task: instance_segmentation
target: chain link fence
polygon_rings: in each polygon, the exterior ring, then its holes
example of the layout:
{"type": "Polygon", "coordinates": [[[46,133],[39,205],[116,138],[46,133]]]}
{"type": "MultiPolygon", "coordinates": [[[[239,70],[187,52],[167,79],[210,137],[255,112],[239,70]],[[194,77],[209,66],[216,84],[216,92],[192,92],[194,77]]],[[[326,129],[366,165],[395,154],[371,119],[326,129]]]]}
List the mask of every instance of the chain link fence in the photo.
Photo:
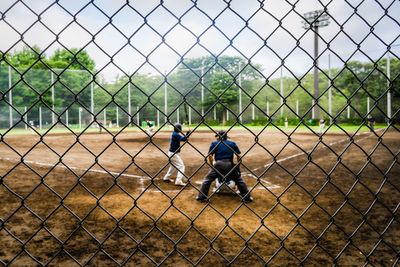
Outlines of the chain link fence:
{"type": "Polygon", "coordinates": [[[395,0],[331,1],[208,1],[204,0],[170,1],[34,1],[10,0],[0,2],[0,53],[0,264],[7,266],[51,266],[222,265],[322,266],[331,265],[372,266],[398,266],[400,259],[400,167],[399,163],[400,57],[400,2],[395,0]],[[219,184],[215,183],[206,198],[200,190],[211,170],[218,172],[218,157],[213,163],[211,146],[221,129],[241,148],[238,159],[222,177],[219,184]],[[239,174],[248,187],[247,196],[229,183],[229,177],[238,170],[234,166],[240,166],[239,174]],[[175,123],[182,125],[180,148],[170,152],[175,123]],[[176,168],[177,181],[182,176],[182,185],[170,184],[167,173],[176,168]]]}

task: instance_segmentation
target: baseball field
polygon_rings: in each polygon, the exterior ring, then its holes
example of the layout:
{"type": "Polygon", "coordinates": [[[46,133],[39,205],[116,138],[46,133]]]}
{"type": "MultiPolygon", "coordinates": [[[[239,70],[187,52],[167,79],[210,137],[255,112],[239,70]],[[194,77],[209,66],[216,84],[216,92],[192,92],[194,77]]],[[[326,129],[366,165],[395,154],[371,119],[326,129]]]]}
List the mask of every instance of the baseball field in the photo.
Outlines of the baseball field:
{"type": "Polygon", "coordinates": [[[231,264],[239,266],[268,264],[272,266],[315,265],[355,265],[392,266],[399,260],[400,242],[399,202],[400,194],[400,167],[398,157],[400,149],[400,132],[392,128],[379,130],[375,133],[363,132],[356,134],[340,132],[326,134],[320,137],[311,133],[261,130],[253,132],[242,129],[232,129],[227,135],[238,144],[243,156],[242,174],[254,198],[253,203],[242,203],[238,195],[212,194],[208,203],[195,201],[202,179],[210,169],[205,160],[210,142],[216,139],[210,130],[194,130],[188,142],[183,145],[181,155],[186,167],[187,186],[181,187],[161,181],[168,168],[167,152],[171,133],[167,131],[158,132],[150,138],[143,132],[135,131],[112,134],[105,132],[76,134],[60,133],[41,136],[34,134],[3,135],[0,144],[0,216],[3,227],[0,233],[0,263],[20,266],[51,265],[77,266],[85,264],[100,266],[148,266],[160,264],[167,266],[189,266],[193,264],[220,266],[231,264]]]}

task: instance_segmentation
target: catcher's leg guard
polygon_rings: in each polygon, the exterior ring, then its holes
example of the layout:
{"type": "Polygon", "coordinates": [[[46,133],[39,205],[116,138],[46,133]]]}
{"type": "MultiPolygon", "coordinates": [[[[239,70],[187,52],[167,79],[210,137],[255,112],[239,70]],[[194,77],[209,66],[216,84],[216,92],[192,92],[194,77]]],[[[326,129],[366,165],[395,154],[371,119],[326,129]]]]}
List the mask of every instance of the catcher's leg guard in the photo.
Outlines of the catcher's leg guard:
{"type": "Polygon", "coordinates": [[[215,192],[217,194],[223,194],[236,195],[237,193],[237,187],[235,182],[231,180],[229,181],[224,181],[220,182],[217,178],[215,185],[214,189],[213,187],[213,192],[215,192]]]}

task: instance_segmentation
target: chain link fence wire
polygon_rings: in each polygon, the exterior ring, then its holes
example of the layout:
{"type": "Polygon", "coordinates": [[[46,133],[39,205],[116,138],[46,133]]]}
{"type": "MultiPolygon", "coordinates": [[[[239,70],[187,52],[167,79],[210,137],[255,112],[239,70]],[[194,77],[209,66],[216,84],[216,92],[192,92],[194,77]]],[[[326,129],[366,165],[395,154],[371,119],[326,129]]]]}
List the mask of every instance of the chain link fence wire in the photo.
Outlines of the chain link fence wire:
{"type": "Polygon", "coordinates": [[[305,265],[398,266],[400,259],[400,176],[399,155],[400,147],[399,114],[400,106],[399,75],[400,1],[319,1],[249,1],[87,1],[35,1],[11,0],[0,3],[0,53],[0,263],[5,266],[63,265],[68,266],[205,265],[305,265]],[[207,161],[210,143],[222,128],[241,149],[241,173],[255,201],[248,203],[232,188],[213,188],[205,202],[196,201],[203,178],[213,166],[207,161]],[[184,132],[191,130],[189,138],[181,143],[181,155],[186,168],[181,169],[167,154],[174,123],[182,123],[184,132]],[[171,164],[184,176],[185,185],[180,187],[162,180],[171,164]],[[154,128],[147,127],[146,120],[152,121],[154,128]]]}

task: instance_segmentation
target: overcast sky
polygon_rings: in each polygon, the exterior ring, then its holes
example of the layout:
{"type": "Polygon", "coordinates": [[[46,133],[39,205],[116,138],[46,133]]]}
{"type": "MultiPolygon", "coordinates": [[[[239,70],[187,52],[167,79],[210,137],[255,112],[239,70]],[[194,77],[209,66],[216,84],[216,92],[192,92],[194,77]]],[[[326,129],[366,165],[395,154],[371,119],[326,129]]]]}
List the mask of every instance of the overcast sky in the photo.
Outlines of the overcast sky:
{"type": "Polygon", "coordinates": [[[156,0],[130,0],[128,6],[126,0],[59,0],[57,5],[55,0],[28,0],[24,4],[16,0],[0,0],[0,11],[4,17],[0,22],[0,51],[7,52],[21,49],[25,42],[30,45],[38,45],[49,55],[62,45],[68,48],[84,48],[95,61],[97,67],[108,80],[112,80],[120,71],[116,66],[127,72],[157,72],[146,61],[146,56],[151,64],[160,71],[170,71],[181,59],[205,56],[209,54],[243,56],[263,66],[265,75],[278,74],[282,58],[286,58],[284,67],[299,75],[309,71],[312,66],[313,44],[313,32],[303,28],[301,15],[307,12],[327,8],[331,18],[329,26],[320,28],[319,50],[321,54],[320,65],[323,69],[328,67],[328,54],[331,54],[332,66],[340,67],[344,64],[335,54],[344,60],[355,59],[363,61],[374,60],[385,55],[389,44],[396,44],[391,51],[392,56],[400,57],[400,0],[331,0],[287,0],[231,0],[164,0],[162,5],[156,0]],[[327,47],[329,42],[330,51],[323,52],[327,47]],[[114,64],[110,64],[112,56],[114,64]]]}

